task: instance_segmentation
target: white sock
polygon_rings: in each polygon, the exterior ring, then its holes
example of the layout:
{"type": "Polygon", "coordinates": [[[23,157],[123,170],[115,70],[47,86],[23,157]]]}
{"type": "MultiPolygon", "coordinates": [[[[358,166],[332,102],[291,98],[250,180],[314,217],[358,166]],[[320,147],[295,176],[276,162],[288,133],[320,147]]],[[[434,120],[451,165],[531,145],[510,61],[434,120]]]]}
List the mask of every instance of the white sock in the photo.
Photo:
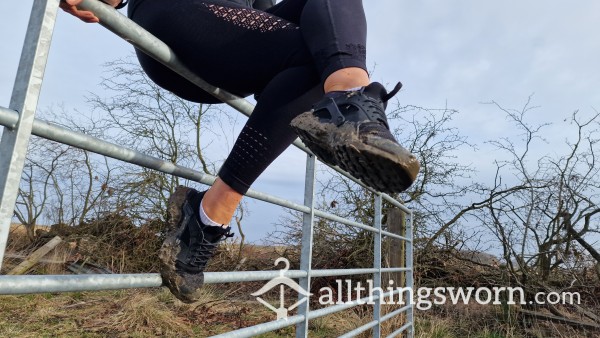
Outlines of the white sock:
{"type": "Polygon", "coordinates": [[[208,216],[204,210],[203,206],[203,202],[202,200],[200,206],[199,210],[200,214],[200,219],[203,224],[210,226],[216,226],[224,228],[226,228],[229,226],[222,224],[218,223],[214,221],[208,216]]]}
{"type": "Polygon", "coordinates": [[[358,86],[360,87],[356,87],[344,90],[342,91],[348,92],[353,91],[357,91],[363,88],[362,86],[358,86]]]}
{"type": "Polygon", "coordinates": [[[350,92],[361,90],[364,87],[356,87],[354,88],[347,89],[345,90],[333,91],[325,94],[326,98],[327,97],[335,98],[350,92]]]}

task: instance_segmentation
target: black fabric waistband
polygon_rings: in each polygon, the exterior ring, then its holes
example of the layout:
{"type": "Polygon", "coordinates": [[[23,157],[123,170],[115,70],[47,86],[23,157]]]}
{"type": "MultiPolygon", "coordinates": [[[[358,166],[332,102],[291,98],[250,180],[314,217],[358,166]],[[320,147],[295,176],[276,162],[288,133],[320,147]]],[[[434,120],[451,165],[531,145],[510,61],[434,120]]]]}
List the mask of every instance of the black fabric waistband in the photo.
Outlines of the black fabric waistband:
{"type": "MultiPolygon", "coordinates": [[[[237,4],[241,6],[249,7],[253,7],[255,3],[259,3],[258,9],[263,10],[274,5],[277,0],[220,0],[226,2],[232,2],[237,4]]],[[[128,4],[128,16],[131,17],[135,11],[138,6],[145,1],[161,1],[161,0],[130,0],[128,4]]],[[[184,1],[186,0],[179,0],[184,1]]],[[[167,0],[162,0],[163,1],[167,0]]],[[[173,1],[169,0],[168,1],[173,1]]]]}

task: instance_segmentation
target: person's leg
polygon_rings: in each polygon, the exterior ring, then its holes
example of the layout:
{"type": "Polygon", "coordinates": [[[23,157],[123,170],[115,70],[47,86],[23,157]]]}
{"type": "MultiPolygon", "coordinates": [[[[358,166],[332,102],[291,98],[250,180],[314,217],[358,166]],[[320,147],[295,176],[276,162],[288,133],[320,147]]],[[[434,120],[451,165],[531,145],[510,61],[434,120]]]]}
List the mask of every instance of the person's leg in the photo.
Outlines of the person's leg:
{"type": "MultiPolygon", "coordinates": [[[[205,196],[202,203],[208,217],[216,223],[223,224],[229,223],[243,195],[254,180],[296,137],[288,125],[291,118],[310,108],[310,103],[283,113],[281,107],[305,94],[320,83],[310,53],[305,45],[304,38],[296,23],[274,15],[244,7],[222,0],[201,0],[179,1],[145,0],[138,5],[130,8],[130,17],[170,46],[184,63],[198,75],[212,84],[242,96],[260,92],[261,97],[253,114],[237,141],[218,179],[205,196]],[[253,158],[246,153],[257,133],[267,139],[259,157],[253,158]],[[280,92],[270,94],[269,83],[275,83],[280,92]],[[247,163],[248,168],[238,171],[236,163],[247,163]],[[288,70],[300,66],[303,70],[288,70]],[[253,162],[260,157],[258,164],[253,162]]],[[[213,98],[186,80],[151,58],[138,51],[138,57],[142,66],[151,79],[161,86],[188,100],[199,102],[216,102],[213,98]]],[[[296,0],[286,0],[275,6],[288,16],[298,18],[304,2],[296,0]]],[[[312,104],[320,98],[314,95],[312,104]]]]}
{"type": "MultiPolygon", "coordinates": [[[[133,13],[132,18],[170,46],[187,66],[210,83],[238,94],[261,93],[256,108],[237,140],[214,185],[203,193],[184,187],[178,188],[169,200],[169,216],[168,233],[159,254],[161,261],[161,277],[174,295],[186,302],[194,301],[203,282],[202,272],[220,241],[229,235],[229,228],[218,225],[228,224],[240,200],[252,183],[264,170],[296,137],[289,125],[292,118],[309,109],[323,94],[319,77],[300,31],[296,25],[266,13],[231,5],[224,1],[205,1],[195,0],[174,2],[158,0],[145,0],[133,13]]],[[[195,86],[143,54],[139,53],[140,62],[147,73],[156,83],[184,98],[194,101],[206,100],[205,94],[195,86]]]]}
{"type": "Polygon", "coordinates": [[[395,95],[400,88],[400,83],[389,93],[380,83],[371,83],[366,68],[366,42],[367,28],[365,15],[361,0],[307,0],[300,19],[300,26],[307,44],[322,78],[326,95],[323,99],[314,105],[314,109],[299,116],[292,121],[293,128],[303,142],[324,162],[344,169],[370,187],[382,192],[395,193],[405,191],[415,180],[420,167],[415,156],[399,145],[390,130],[385,111],[389,99],[395,95]]]}
{"type": "Polygon", "coordinates": [[[323,93],[318,75],[312,66],[300,66],[287,69],[276,76],[262,92],[255,109],[240,134],[219,173],[219,178],[216,184],[211,187],[205,197],[205,210],[210,217],[217,222],[227,224],[233,215],[240,200],[253,183],[260,175],[297,137],[290,126],[291,120],[300,114],[311,109],[312,105],[322,97],[323,93]]]}
{"type": "MultiPolygon", "coordinates": [[[[259,100],[256,108],[237,140],[228,158],[221,169],[216,181],[206,194],[203,201],[206,213],[216,222],[225,224],[229,223],[246,191],[254,181],[279,154],[289,146],[296,136],[289,127],[290,120],[297,115],[309,109],[311,104],[320,98],[321,94],[317,89],[309,93],[318,83],[314,67],[308,66],[281,72],[260,95],[266,100],[259,100]],[[249,141],[256,134],[264,137],[262,161],[250,165],[246,160],[249,141]],[[280,112],[281,108],[290,102],[308,93],[306,98],[298,100],[304,103],[297,107],[280,112]],[[270,135],[275,130],[285,130],[286,134],[270,135]],[[312,74],[307,82],[306,73],[312,74]],[[290,84],[296,88],[288,88],[290,84]],[[272,98],[278,99],[273,102],[272,98]]],[[[298,26],[305,5],[307,0],[283,0],[265,12],[298,26]]],[[[309,55],[306,50],[296,55],[303,55],[297,59],[307,59],[309,55]]],[[[270,60],[264,60],[265,64],[269,64],[270,60]]]]}
{"type": "Polygon", "coordinates": [[[350,89],[369,85],[370,81],[366,66],[366,20],[361,0],[330,0],[326,1],[318,0],[284,0],[267,10],[267,12],[299,25],[321,73],[325,93],[350,89]],[[350,59],[356,60],[348,64],[339,59],[350,59]]]}
{"type": "Polygon", "coordinates": [[[326,92],[338,89],[348,89],[361,86],[367,86],[370,82],[368,76],[366,64],[367,42],[367,23],[362,0],[307,0],[301,16],[300,25],[303,35],[323,80],[326,92]]]}
{"type": "Polygon", "coordinates": [[[203,194],[186,188],[178,189],[169,201],[170,219],[176,221],[169,226],[173,229],[167,236],[160,253],[162,265],[161,274],[165,283],[178,298],[186,302],[194,302],[199,295],[199,290],[203,283],[202,271],[213,254],[218,242],[229,235],[229,227],[223,229],[219,224],[228,224],[242,197],[253,182],[266,168],[277,157],[283,152],[296,137],[290,126],[290,121],[299,114],[310,109],[311,105],[323,95],[319,78],[311,66],[301,66],[287,69],[274,78],[264,90],[255,110],[242,131],[226,161],[219,172],[219,177],[213,186],[203,194]],[[197,216],[198,211],[204,214],[213,222],[212,226],[197,216]]]}
{"type": "MultiPolygon", "coordinates": [[[[159,0],[145,0],[139,2],[138,6],[131,7],[129,15],[132,19],[168,45],[185,65],[196,74],[211,84],[241,96],[259,93],[279,73],[290,67],[309,65],[313,63],[301,32],[296,24],[268,13],[241,6],[226,0],[191,0],[181,1],[159,0]]],[[[219,102],[185,79],[145,54],[137,51],[139,61],[143,69],[155,83],[185,99],[196,102],[219,102]]]]}
{"type": "MultiPolygon", "coordinates": [[[[163,275],[174,294],[186,301],[192,300],[202,282],[199,276],[219,240],[228,235],[220,226],[211,227],[197,219],[198,208],[203,205],[207,216],[216,224],[228,224],[241,198],[253,182],[296,137],[289,121],[311,108],[324,94],[323,84],[328,83],[328,90],[347,89],[366,84],[366,26],[361,2],[357,0],[308,0],[302,8],[300,26],[271,14],[242,7],[220,0],[191,0],[187,1],[145,0],[133,13],[132,18],[159,38],[167,43],[190,69],[210,83],[240,95],[261,92],[256,109],[241,133],[219,174],[219,181],[204,194],[182,189],[176,193],[170,206],[174,229],[168,237],[161,255],[167,270],[163,275]]],[[[143,68],[156,83],[188,100],[204,102],[206,94],[187,81],[143,54],[138,53],[143,68]]],[[[301,0],[284,0],[286,5],[295,4],[299,9],[301,0]]]]}
{"type": "MultiPolygon", "coordinates": [[[[290,121],[298,115],[309,110],[322,96],[322,92],[313,91],[314,94],[301,96],[306,88],[320,84],[325,92],[343,90],[365,86],[370,83],[366,67],[366,21],[361,0],[285,0],[266,11],[269,13],[294,24],[300,24],[299,30],[310,53],[312,64],[316,67],[316,71],[308,70],[317,77],[306,80],[305,70],[286,70],[280,73],[262,93],[255,111],[237,140],[231,153],[218,175],[224,183],[214,191],[210,191],[205,198],[215,207],[208,212],[223,221],[228,221],[233,214],[235,201],[240,201],[241,197],[254,181],[279,154],[297,137],[289,125],[290,121]],[[254,139],[264,138],[265,144],[259,156],[248,158],[253,149],[258,149],[262,146],[251,147],[254,139]],[[235,195],[234,190],[239,193],[230,204],[224,206],[218,200],[222,194],[235,195]],[[285,106],[285,110],[280,109],[285,106]]],[[[252,41],[258,44],[255,48],[274,49],[258,41],[252,41]]]]}

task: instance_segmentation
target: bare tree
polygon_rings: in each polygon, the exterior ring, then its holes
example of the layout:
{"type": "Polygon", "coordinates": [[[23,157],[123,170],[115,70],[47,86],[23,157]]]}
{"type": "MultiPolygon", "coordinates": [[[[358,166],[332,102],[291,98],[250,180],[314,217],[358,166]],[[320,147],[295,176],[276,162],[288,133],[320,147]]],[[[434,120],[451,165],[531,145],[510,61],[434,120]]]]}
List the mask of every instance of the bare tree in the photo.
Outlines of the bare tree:
{"type": "MultiPolygon", "coordinates": [[[[142,152],[171,162],[190,167],[198,167],[207,174],[215,174],[217,162],[209,160],[206,155],[206,147],[202,142],[208,139],[200,135],[211,132],[209,127],[214,113],[222,113],[212,106],[193,103],[180,98],[158,86],[148,78],[138,64],[130,59],[112,61],[105,65],[110,75],[102,80],[101,86],[112,95],[108,98],[92,95],[89,100],[94,110],[100,117],[93,122],[102,127],[107,135],[111,135],[119,143],[142,152]]],[[[121,183],[115,187],[114,193],[128,198],[131,214],[146,218],[164,215],[168,197],[180,183],[180,178],[143,168],[129,167],[122,172],[121,183]]]]}
{"type": "Polygon", "coordinates": [[[46,209],[48,201],[52,199],[52,189],[56,180],[57,175],[57,171],[69,148],[46,143],[42,140],[38,138],[33,138],[30,143],[28,152],[29,156],[25,164],[22,176],[22,181],[19,191],[14,214],[18,221],[25,226],[28,238],[33,241],[35,235],[35,228],[46,209]]]}
{"type": "Polygon", "coordinates": [[[584,239],[587,235],[600,233],[600,229],[596,224],[600,210],[598,188],[600,184],[599,167],[596,162],[596,146],[599,140],[597,133],[600,115],[597,113],[587,118],[581,118],[578,112],[573,113],[569,120],[575,132],[575,138],[567,143],[567,153],[542,156],[532,154],[531,150],[535,142],[543,142],[541,133],[546,124],[532,125],[526,122],[527,113],[534,109],[529,100],[521,110],[506,109],[495,102],[491,103],[503,111],[521,134],[522,144],[515,143],[513,139],[506,138],[490,142],[493,146],[509,155],[508,159],[497,163],[497,172],[494,185],[487,189],[486,209],[480,209],[478,216],[481,223],[487,225],[493,234],[501,243],[504,258],[509,269],[516,276],[520,276],[521,282],[526,283],[528,279],[535,278],[544,281],[549,279],[552,272],[562,267],[575,252],[581,249],[578,244],[593,255],[593,247],[584,239]]]}

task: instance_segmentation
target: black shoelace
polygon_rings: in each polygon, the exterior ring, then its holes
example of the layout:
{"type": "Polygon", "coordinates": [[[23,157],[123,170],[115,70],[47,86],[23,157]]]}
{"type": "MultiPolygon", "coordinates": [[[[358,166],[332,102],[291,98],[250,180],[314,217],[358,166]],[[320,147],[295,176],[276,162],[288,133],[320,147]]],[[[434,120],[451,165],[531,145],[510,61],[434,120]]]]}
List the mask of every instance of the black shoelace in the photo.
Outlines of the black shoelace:
{"type": "Polygon", "coordinates": [[[214,240],[207,240],[205,232],[205,236],[201,241],[194,243],[190,249],[191,255],[188,265],[200,269],[204,269],[209,259],[213,256],[216,249],[219,243],[227,238],[230,238],[234,236],[234,234],[230,232],[230,228],[226,229],[222,229],[222,233],[219,233],[214,240]]]}

